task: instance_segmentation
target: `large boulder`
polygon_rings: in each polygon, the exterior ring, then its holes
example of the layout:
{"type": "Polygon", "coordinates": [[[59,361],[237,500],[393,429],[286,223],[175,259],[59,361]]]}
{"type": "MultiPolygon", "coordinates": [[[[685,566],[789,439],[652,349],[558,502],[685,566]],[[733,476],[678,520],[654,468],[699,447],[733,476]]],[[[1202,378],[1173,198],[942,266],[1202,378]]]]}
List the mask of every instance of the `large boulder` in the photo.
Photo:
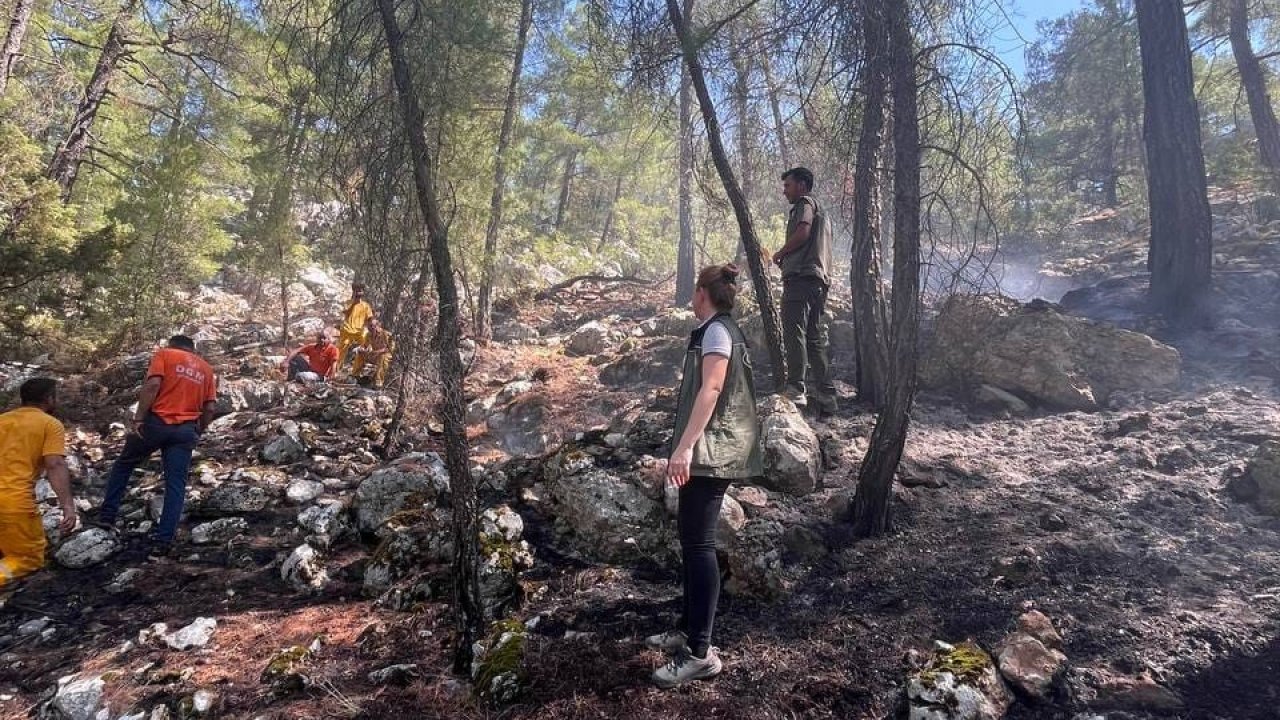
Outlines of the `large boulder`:
{"type": "Polygon", "coordinates": [[[1001,720],[1013,702],[1013,696],[1001,678],[991,657],[971,640],[954,646],[940,642],[931,659],[923,669],[909,678],[907,685],[908,720],[1001,720]]]}
{"type": "Polygon", "coordinates": [[[232,412],[252,411],[259,412],[278,407],[283,403],[285,395],[285,386],[277,381],[248,378],[241,378],[222,382],[219,387],[215,412],[219,415],[228,414],[232,412]]]}
{"type": "Polygon", "coordinates": [[[598,321],[591,321],[581,326],[568,337],[565,346],[565,353],[571,356],[584,357],[597,355],[613,350],[614,334],[603,324],[598,321]]]}
{"type": "Polygon", "coordinates": [[[1228,490],[1238,500],[1251,503],[1263,513],[1271,515],[1280,515],[1280,442],[1269,440],[1259,447],[1242,476],[1229,480],[1228,490]]]}
{"type": "Polygon", "coordinates": [[[424,504],[434,502],[449,491],[449,476],[442,460],[434,453],[414,453],[400,458],[394,465],[377,470],[362,481],[355,494],[356,521],[360,532],[377,532],[390,517],[403,510],[421,508],[424,504]]]}
{"type": "Polygon", "coordinates": [[[1055,306],[1039,301],[1026,305],[1001,295],[956,295],[946,301],[937,319],[935,333],[921,368],[922,381],[930,388],[972,390],[984,383],[1053,409],[1092,410],[1103,405],[1112,392],[1142,390],[1176,384],[1180,377],[1180,356],[1177,350],[1145,335],[1062,313],[1055,306]]]}
{"type": "Polygon", "coordinates": [[[348,526],[348,517],[345,506],[340,500],[322,501],[306,508],[300,512],[297,518],[298,526],[312,534],[333,538],[341,534],[348,526]]]}
{"type": "Polygon", "coordinates": [[[531,457],[541,455],[548,451],[551,441],[550,436],[544,432],[548,403],[544,397],[534,395],[519,398],[501,410],[494,412],[485,419],[490,435],[496,439],[504,451],[515,457],[531,457]]]}
{"type": "Polygon", "coordinates": [[[102,703],[105,686],[105,682],[102,677],[76,674],[59,678],[56,690],[40,716],[52,720],[91,720],[97,716],[102,703]]]}
{"type": "Polygon", "coordinates": [[[199,514],[207,516],[219,516],[261,512],[271,502],[271,495],[265,487],[244,483],[226,483],[213,489],[199,507],[199,514]]]}
{"type": "Polygon", "coordinates": [[[203,545],[227,542],[244,533],[248,530],[248,522],[242,517],[229,517],[218,519],[203,523],[192,528],[191,533],[191,543],[197,545],[203,545]]]}
{"type": "Polygon", "coordinates": [[[683,309],[673,309],[662,313],[640,323],[639,330],[645,337],[670,337],[687,338],[697,325],[697,318],[691,310],[683,309]]]}
{"type": "Polygon", "coordinates": [[[780,395],[773,395],[760,402],[761,426],[765,472],[761,484],[768,489],[794,495],[803,495],[814,492],[821,487],[822,465],[820,444],[816,435],[794,403],[780,395]]]}
{"type": "Polygon", "coordinates": [[[322,589],[329,581],[328,575],[323,563],[323,559],[319,552],[309,544],[304,543],[294,549],[281,566],[281,578],[296,589],[307,592],[314,592],[322,589]]]}
{"type": "Polygon", "coordinates": [[[260,454],[264,461],[275,464],[287,464],[297,462],[306,456],[306,448],[298,438],[285,434],[281,434],[269,441],[262,449],[260,454]]]}
{"type": "Polygon", "coordinates": [[[669,553],[673,536],[672,528],[661,498],[661,488],[654,482],[652,488],[642,488],[645,479],[618,474],[597,466],[590,456],[579,450],[566,450],[550,460],[543,470],[547,479],[541,489],[555,519],[555,527],[577,553],[590,559],[605,562],[625,563],[665,556],[669,553]]]}
{"type": "Polygon", "coordinates": [[[65,567],[75,569],[85,568],[101,564],[121,549],[121,543],[117,533],[101,528],[90,528],[68,538],[55,552],[55,559],[65,567]]]}
{"type": "Polygon", "coordinates": [[[623,346],[620,358],[599,368],[599,380],[603,385],[618,388],[630,388],[643,385],[673,387],[679,382],[688,343],[684,340],[667,337],[660,337],[646,342],[628,342],[623,346]]]}
{"type": "Polygon", "coordinates": [[[1055,687],[1061,680],[1066,669],[1066,656],[1058,650],[1047,647],[1042,641],[1025,632],[1015,632],[1005,639],[998,652],[998,666],[1003,677],[1015,688],[1027,696],[1036,700],[1045,700],[1049,698],[1055,687]]]}

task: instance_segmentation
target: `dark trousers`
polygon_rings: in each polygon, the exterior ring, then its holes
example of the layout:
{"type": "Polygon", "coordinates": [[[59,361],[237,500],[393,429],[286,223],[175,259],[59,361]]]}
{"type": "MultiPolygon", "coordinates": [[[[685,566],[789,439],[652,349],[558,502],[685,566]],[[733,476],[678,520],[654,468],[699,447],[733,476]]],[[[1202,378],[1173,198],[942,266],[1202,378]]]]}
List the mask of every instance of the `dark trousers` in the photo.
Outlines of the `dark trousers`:
{"type": "Polygon", "coordinates": [[[199,437],[196,421],[170,425],[166,424],[158,417],[152,414],[143,422],[141,435],[129,434],[120,455],[114,463],[107,478],[106,493],[100,513],[100,521],[111,523],[116,519],[133,471],[136,467],[150,458],[158,449],[161,453],[165,490],[162,515],[154,535],[154,540],[167,543],[173,541],[184,506],[186,485],[194,447],[199,437]]]}
{"type": "Polygon", "coordinates": [[[713,622],[720,591],[720,573],[716,556],[716,532],[723,498],[730,481],[704,477],[692,477],[679,491],[678,518],[678,531],[682,550],[683,572],[683,616],[679,627],[687,634],[689,646],[698,657],[705,657],[710,646],[713,622]]]}
{"type": "Polygon", "coordinates": [[[293,356],[290,360],[288,366],[288,372],[287,379],[291,381],[295,379],[298,373],[303,372],[311,372],[312,370],[306,357],[300,354],[293,356]]]}
{"type": "Polygon", "coordinates": [[[787,384],[789,389],[802,396],[807,395],[815,397],[824,409],[834,410],[835,388],[830,376],[827,329],[825,314],[828,286],[820,278],[807,276],[784,279],[781,315],[783,340],[787,369],[787,384]],[[813,386],[806,391],[806,370],[811,371],[813,386]]]}

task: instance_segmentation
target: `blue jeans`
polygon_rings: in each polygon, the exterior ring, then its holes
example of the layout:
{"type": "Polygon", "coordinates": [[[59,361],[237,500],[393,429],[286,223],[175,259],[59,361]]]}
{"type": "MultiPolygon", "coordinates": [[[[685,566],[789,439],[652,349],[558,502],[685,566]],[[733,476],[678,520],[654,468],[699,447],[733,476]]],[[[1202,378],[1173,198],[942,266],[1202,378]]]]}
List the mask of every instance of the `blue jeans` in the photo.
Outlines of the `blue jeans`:
{"type": "Polygon", "coordinates": [[[149,459],[157,449],[161,452],[165,489],[162,515],[153,539],[166,543],[173,542],[184,506],[186,485],[194,447],[199,438],[196,421],[169,425],[153,414],[149,414],[142,425],[141,435],[129,434],[120,455],[114,463],[107,478],[106,492],[99,518],[103,522],[114,523],[134,468],[149,459]]]}

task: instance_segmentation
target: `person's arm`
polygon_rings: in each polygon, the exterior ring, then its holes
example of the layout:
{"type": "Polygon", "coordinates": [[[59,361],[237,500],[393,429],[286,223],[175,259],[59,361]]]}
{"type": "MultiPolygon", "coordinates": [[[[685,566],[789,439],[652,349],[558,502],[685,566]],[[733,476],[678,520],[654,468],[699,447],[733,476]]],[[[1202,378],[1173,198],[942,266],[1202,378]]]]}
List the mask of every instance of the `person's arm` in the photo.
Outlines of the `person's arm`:
{"type": "Polygon", "coordinates": [[[137,409],[133,421],[133,430],[136,434],[141,435],[141,427],[151,408],[157,396],[161,386],[161,376],[151,376],[144,383],[140,391],[137,409]]]}
{"type": "Polygon", "coordinates": [[[198,421],[198,431],[202,435],[214,419],[216,400],[207,400],[202,407],[201,415],[198,421]]]}
{"type": "Polygon", "coordinates": [[[70,482],[70,474],[64,455],[45,455],[43,459],[43,467],[48,481],[58,499],[62,517],[59,527],[60,531],[65,534],[74,530],[78,523],[78,517],[70,482]]]}
{"type": "Polygon", "coordinates": [[[286,369],[291,361],[306,345],[302,345],[288,353],[279,365],[279,368],[286,369]]]}
{"type": "Polygon", "coordinates": [[[802,214],[792,234],[786,239],[786,243],[773,257],[775,264],[780,263],[785,256],[799,250],[809,241],[814,213],[812,208],[807,200],[802,200],[799,210],[802,214]]]}
{"type": "Polygon", "coordinates": [[[703,357],[702,366],[702,383],[693,405],[689,419],[682,435],[668,462],[666,477],[678,487],[681,487],[688,482],[694,446],[702,434],[714,411],[726,378],[730,358],[719,354],[708,354],[703,357]]]}

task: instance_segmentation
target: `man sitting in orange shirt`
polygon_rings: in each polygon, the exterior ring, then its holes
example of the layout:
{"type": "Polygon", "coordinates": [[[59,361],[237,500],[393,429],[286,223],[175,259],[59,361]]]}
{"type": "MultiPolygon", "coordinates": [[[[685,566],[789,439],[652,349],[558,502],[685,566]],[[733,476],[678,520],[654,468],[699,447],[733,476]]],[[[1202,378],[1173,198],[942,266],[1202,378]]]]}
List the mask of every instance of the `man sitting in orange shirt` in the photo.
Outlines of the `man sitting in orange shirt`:
{"type": "Polygon", "coordinates": [[[184,505],[186,484],[194,446],[212,419],[216,393],[216,380],[212,367],[197,354],[191,338],[178,334],[153,356],[141,392],[131,431],[127,436],[124,447],[108,474],[105,498],[98,517],[98,526],[113,526],[133,470],[159,449],[161,455],[165,486],[164,502],[161,518],[152,538],[151,557],[165,557],[170,553],[184,505]]]}
{"type": "Polygon", "coordinates": [[[303,345],[294,351],[282,362],[281,367],[287,369],[288,380],[296,380],[306,385],[329,380],[337,366],[339,350],[332,342],[329,330],[325,329],[319,332],[315,343],[303,345]]]}
{"type": "Polygon", "coordinates": [[[71,491],[69,474],[65,459],[65,432],[62,424],[51,415],[56,401],[56,381],[49,378],[36,378],[24,382],[19,389],[22,407],[0,415],[0,588],[44,566],[46,541],[42,520],[35,501],[34,487],[42,468],[58,499],[62,514],[60,529],[64,534],[76,529],[77,515],[71,491]]]}

